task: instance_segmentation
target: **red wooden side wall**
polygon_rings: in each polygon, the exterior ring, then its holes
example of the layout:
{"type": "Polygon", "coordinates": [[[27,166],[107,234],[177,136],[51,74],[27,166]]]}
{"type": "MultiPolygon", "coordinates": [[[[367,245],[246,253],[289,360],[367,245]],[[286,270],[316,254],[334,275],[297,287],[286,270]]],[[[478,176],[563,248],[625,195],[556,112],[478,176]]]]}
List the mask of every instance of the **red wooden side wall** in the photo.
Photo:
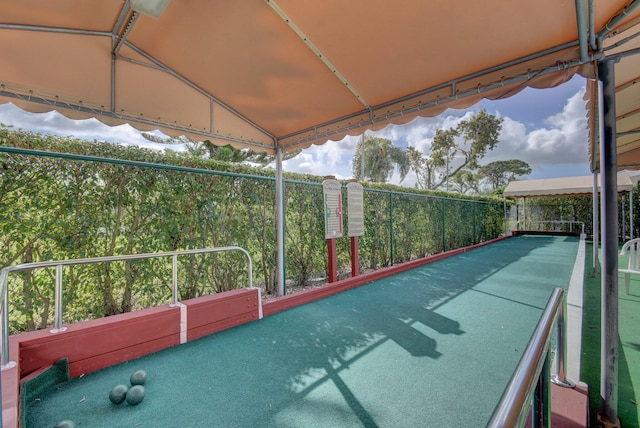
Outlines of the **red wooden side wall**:
{"type": "MultiPolygon", "coordinates": [[[[10,341],[11,359],[19,361],[20,379],[63,358],[69,358],[70,376],[74,377],[149,354],[181,343],[181,310],[180,306],[163,305],[161,306],[74,324],[67,326],[65,331],[51,333],[48,329],[12,336],[10,341]]],[[[187,341],[192,340],[243,323],[258,319],[259,309],[259,288],[237,290],[182,302],[186,308],[187,330],[187,341]]]]}

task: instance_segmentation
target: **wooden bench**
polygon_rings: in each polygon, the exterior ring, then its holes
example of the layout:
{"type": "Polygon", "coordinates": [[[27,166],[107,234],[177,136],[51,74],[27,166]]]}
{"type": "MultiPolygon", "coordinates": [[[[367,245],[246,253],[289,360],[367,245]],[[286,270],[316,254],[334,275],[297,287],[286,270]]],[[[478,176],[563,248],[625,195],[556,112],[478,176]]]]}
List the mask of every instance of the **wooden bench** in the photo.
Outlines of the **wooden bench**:
{"type": "Polygon", "coordinates": [[[629,294],[630,278],[631,274],[640,274],[640,238],[636,238],[628,241],[624,244],[621,250],[620,255],[626,255],[628,251],[629,255],[628,264],[626,269],[619,269],[619,273],[624,273],[625,283],[625,288],[626,294],[629,294]]]}

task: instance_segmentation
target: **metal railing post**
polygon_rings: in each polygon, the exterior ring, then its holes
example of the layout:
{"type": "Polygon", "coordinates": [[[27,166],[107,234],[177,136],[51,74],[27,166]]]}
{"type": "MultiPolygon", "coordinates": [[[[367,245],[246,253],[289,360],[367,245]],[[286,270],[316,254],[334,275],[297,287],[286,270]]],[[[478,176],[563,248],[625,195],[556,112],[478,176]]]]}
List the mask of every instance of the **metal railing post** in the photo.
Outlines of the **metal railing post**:
{"type": "Polygon", "coordinates": [[[442,252],[445,252],[447,250],[446,245],[446,199],[443,198],[442,201],[442,247],[442,252]]]}
{"type": "Polygon", "coordinates": [[[54,307],[55,312],[54,321],[54,327],[51,331],[51,333],[56,333],[67,329],[62,326],[63,314],[63,298],[62,294],[63,280],[63,269],[64,265],[61,264],[56,266],[55,285],[54,307]]]}
{"type": "Polygon", "coordinates": [[[476,209],[477,204],[476,202],[472,202],[473,206],[473,240],[472,242],[474,245],[477,244],[477,238],[476,240],[477,232],[477,227],[476,222],[477,224],[476,209]]]}
{"type": "Polygon", "coordinates": [[[556,359],[557,373],[551,377],[551,381],[557,385],[569,388],[574,388],[576,384],[570,379],[566,378],[565,368],[566,364],[566,335],[565,318],[566,314],[565,305],[564,303],[560,305],[556,324],[557,340],[557,349],[555,359],[556,359]]]}
{"type": "Polygon", "coordinates": [[[177,305],[178,301],[178,278],[177,271],[178,267],[177,262],[177,254],[172,255],[172,303],[173,305],[177,305]]]}
{"type": "Polygon", "coordinates": [[[393,196],[392,192],[389,192],[389,226],[390,248],[390,265],[392,266],[394,265],[395,251],[394,244],[393,221],[393,196]]]}
{"type": "Polygon", "coordinates": [[[534,395],[534,404],[532,408],[532,426],[535,428],[547,428],[551,426],[550,423],[551,415],[550,417],[551,406],[549,382],[550,380],[550,351],[547,351],[543,366],[538,378],[534,395]]]}
{"type": "MultiPolygon", "coordinates": [[[[9,354],[9,337],[8,333],[9,329],[8,298],[8,288],[6,285],[5,281],[3,281],[4,290],[3,291],[4,298],[2,306],[3,313],[1,319],[3,336],[1,341],[2,345],[0,351],[2,354],[2,368],[10,367],[11,365],[9,354]]],[[[6,279],[6,277],[2,279],[6,279]]]]}

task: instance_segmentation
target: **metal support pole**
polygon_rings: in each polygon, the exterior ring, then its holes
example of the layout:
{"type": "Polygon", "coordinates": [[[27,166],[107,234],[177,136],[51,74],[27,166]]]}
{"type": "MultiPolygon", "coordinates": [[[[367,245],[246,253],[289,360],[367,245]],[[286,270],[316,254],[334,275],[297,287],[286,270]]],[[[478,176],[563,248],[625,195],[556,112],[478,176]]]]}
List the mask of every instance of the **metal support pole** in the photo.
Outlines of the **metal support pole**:
{"type": "Polygon", "coordinates": [[[594,171],[593,176],[593,194],[592,196],[593,210],[593,269],[592,276],[595,276],[600,271],[599,260],[599,246],[600,232],[599,211],[598,194],[599,196],[598,187],[598,173],[594,171]]]}
{"type": "Polygon", "coordinates": [[[394,237],[393,228],[393,194],[389,191],[389,228],[390,250],[390,265],[393,266],[395,257],[394,237]]]}
{"type": "Polygon", "coordinates": [[[622,224],[622,242],[626,241],[627,232],[626,227],[627,226],[626,219],[626,211],[625,202],[626,202],[624,197],[622,197],[621,210],[622,210],[621,214],[622,224]]]}
{"type": "Polygon", "coordinates": [[[446,250],[446,199],[443,198],[442,201],[442,243],[443,247],[442,251],[445,252],[446,250]]]}
{"type": "Polygon", "coordinates": [[[282,151],[281,147],[277,146],[275,159],[276,175],[276,191],[275,198],[276,220],[276,235],[277,257],[277,295],[282,297],[285,293],[285,256],[284,233],[285,222],[284,219],[284,187],[282,169],[282,151]]]}
{"type": "Polygon", "coordinates": [[[177,254],[172,255],[172,303],[173,305],[177,305],[178,301],[178,277],[177,272],[178,268],[177,259],[177,254]]]}
{"type": "Polygon", "coordinates": [[[601,83],[603,127],[601,126],[603,137],[600,142],[600,150],[602,210],[603,237],[602,294],[601,328],[602,334],[601,347],[601,404],[599,418],[604,424],[613,425],[618,425],[617,409],[618,405],[618,214],[616,126],[614,60],[605,60],[598,63],[598,72],[601,83]]]}
{"type": "Polygon", "coordinates": [[[551,397],[549,385],[550,369],[550,362],[549,351],[547,351],[544,361],[542,369],[536,383],[536,387],[534,392],[532,418],[532,427],[537,428],[546,428],[550,427],[551,413],[551,397]]]}
{"type": "Polygon", "coordinates": [[[63,276],[63,265],[59,265],[54,269],[56,270],[55,283],[54,310],[55,309],[54,323],[54,327],[51,331],[51,333],[56,333],[67,329],[62,327],[62,323],[63,303],[62,298],[63,276]]]}
{"type": "Polygon", "coordinates": [[[473,238],[472,243],[473,245],[477,244],[476,238],[477,234],[477,227],[476,222],[477,224],[476,209],[477,204],[476,202],[472,202],[473,210],[473,238]]]}
{"type": "Polygon", "coordinates": [[[631,190],[629,194],[629,230],[630,240],[634,239],[634,235],[633,214],[633,190],[631,190]]]}
{"type": "Polygon", "coordinates": [[[557,345],[556,359],[557,369],[557,373],[550,380],[555,384],[564,387],[571,388],[575,388],[575,382],[567,378],[565,369],[566,365],[566,311],[565,307],[566,303],[566,298],[559,307],[558,311],[559,311],[558,317],[556,323],[557,345]]]}
{"type": "Polygon", "coordinates": [[[9,286],[5,285],[4,294],[5,292],[2,311],[3,309],[2,320],[2,346],[0,350],[2,354],[2,359],[1,363],[3,368],[10,364],[9,347],[9,317],[8,312],[9,308],[8,299],[9,298],[8,287],[9,286]]]}
{"type": "Polygon", "coordinates": [[[508,233],[509,221],[508,212],[507,214],[506,195],[505,197],[503,193],[503,201],[504,221],[504,234],[507,235],[508,233]]]}
{"type": "Polygon", "coordinates": [[[575,0],[576,15],[578,27],[578,33],[580,52],[580,58],[582,62],[588,62],[589,56],[588,58],[589,37],[587,23],[588,18],[587,11],[586,0],[575,0]]]}
{"type": "Polygon", "coordinates": [[[361,180],[364,181],[365,179],[365,151],[366,153],[365,146],[365,136],[366,132],[361,135],[361,150],[362,148],[361,155],[361,180]]]}

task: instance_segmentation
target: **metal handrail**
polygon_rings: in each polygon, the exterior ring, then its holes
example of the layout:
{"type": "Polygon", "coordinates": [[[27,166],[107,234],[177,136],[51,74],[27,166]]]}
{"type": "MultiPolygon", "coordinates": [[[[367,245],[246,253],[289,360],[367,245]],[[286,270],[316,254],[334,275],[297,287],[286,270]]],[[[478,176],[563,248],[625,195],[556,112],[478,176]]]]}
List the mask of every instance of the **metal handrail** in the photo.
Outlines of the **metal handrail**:
{"type": "Polygon", "coordinates": [[[556,221],[537,221],[538,225],[543,224],[569,224],[570,226],[570,230],[572,233],[573,229],[573,224],[581,225],[581,232],[584,233],[585,225],[585,223],[580,221],[559,220],[554,220],[556,221]]]}
{"type": "MultiPolygon", "coordinates": [[[[521,427],[527,419],[530,400],[535,397],[535,404],[532,414],[534,427],[550,426],[550,396],[549,392],[550,370],[549,358],[551,337],[556,320],[563,316],[562,310],[565,290],[557,287],[553,292],[511,379],[498,404],[487,427],[495,428],[510,427],[521,427]]],[[[564,346],[558,346],[557,359],[564,362],[564,346]]],[[[573,382],[567,381],[568,386],[573,382]]],[[[560,321],[558,325],[564,325],[560,321]]]]}
{"type": "Polygon", "coordinates": [[[177,256],[186,255],[221,252],[226,251],[240,251],[246,256],[248,263],[248,279],[249,287],[253,288],[252,273],[252,261],[248,252],[243,248],[236,246],[221,247],[187,250],[114,256],[108,256],[70,260],[38,262],[17,265],[6,267],[0,270],[0,329],[3,337],[0,343],[0,361],[3,366],[10,366],[9,355],[9,314],[8,289],[7,282],[9,273],[13,272],[54,267],[56,268],[55,285],[55,316],[53,333],[64,330],[62,323],[62,290],[63,266],[69,266],[120,261],[167,257],[172,256],[172,305],[178,304],[177,256]]]}
{"type": "Polygon", "coordinates": [[[520,220],[515,223],[518,231],[521,223],[526,230],[527,225],[526,223],[533,223],[537,224],[539,230],[541,224],[570,224],[570,232],[573,232],[573,225],[576,224],[581,226],[581,231],[584,235],[585,223],[580,221],[560,220],[538,221],[533,220],[528,220],[524,222],[520,220]]]}

